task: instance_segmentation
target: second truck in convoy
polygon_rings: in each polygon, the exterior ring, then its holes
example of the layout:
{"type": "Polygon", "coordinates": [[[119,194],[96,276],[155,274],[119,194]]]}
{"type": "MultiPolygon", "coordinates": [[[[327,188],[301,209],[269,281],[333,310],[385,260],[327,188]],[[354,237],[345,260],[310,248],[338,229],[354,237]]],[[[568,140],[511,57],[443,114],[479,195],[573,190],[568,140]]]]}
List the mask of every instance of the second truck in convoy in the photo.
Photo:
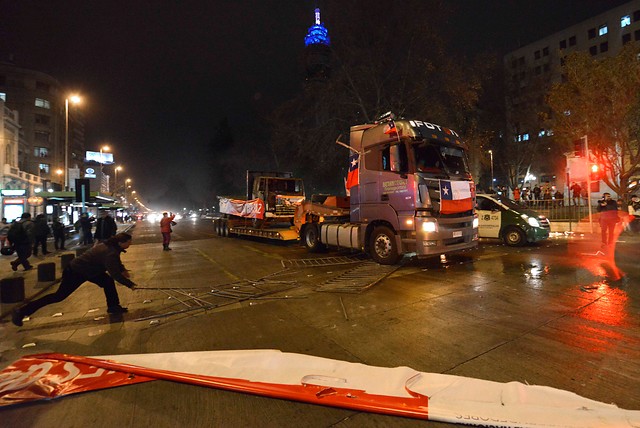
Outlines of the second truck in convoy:
{"type": "MultiPolygon", "coordinates": [[[[383,120],[351,127],[349,147],[351,152],[348,182],[350,196],[315,196],[297,205],[292,229],[310,251],[317,251],[329,246],[356,249],[369,253],[374,260],[382,264],[396,264],[404,254],[414,254],[419,257],[433,256],[476,247],[478,240],[478,220],[475,214],[475,187],[469,170],[465,146],[456,132],[429,122],[414,120],[393,120],[392,115],[383,120]]],[[[233,228],[227,228],[224,220],[217,220],[217,230],[233,233],[233,228]]]]}

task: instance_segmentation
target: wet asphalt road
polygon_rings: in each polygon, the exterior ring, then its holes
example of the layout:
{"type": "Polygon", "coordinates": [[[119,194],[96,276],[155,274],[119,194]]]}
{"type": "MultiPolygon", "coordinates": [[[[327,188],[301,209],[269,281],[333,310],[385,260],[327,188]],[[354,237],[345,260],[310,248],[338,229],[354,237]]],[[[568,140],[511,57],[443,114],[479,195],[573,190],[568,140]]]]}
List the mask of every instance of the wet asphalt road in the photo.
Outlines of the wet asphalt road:
{"type": "MultiPolygon", "coordinates": [[[[515,381],[551,386],[628,409],[640,410],[640,267],[637,262],[640,238],[622,235],[613,255],[598,255],[599,244],[589,237],[558,237],[541,244],[509,249],[496,241],[482,242],[480,248],[440,260],[405,260],[402,266],[376,284],[359,292],[341,293],[325,290],[327,282],[353,269],[355,264],[283,268],[290,261],[312,257],[299,245],[275,245],[261,241],[215,237],[207,220],[182,220],[174,229],[173,252],[162,252],[157,227],[140,221],[134,230],[134,243],[123,259],[142,288],[136,291],[120,290],[120,297],[131,310],[123,319],[97,318],[104,310],[104,299],[96,288],[86,284],[63,303],[42,309],[21,329],[2,323],[2,368],[21,355],[44,352],[62,352],[84,355],[236,349],[276,349],[381,366],[408,366],[421,371],[452,374],[503,382],[515,381]],[[186,307],[167,295],[166,289],[209,290],[248,279],[254,281],[270,276],[295,287],[266,299],[231,302],[213,310],[182,310],[186,307]],[[26,343],[36,343],[35,347],[21,348],[26,343]]],[[[451,425],[355,412],[157,381],[149,383],[82,394],[46,403],[36,403],[0,410],[3,425],[20,427],[97,426],[309,426],[313,427],[420,426],[438,427],[451,425]]],[[[323,258],[350,254],[332,252],[313,256],[323,258]]]]}

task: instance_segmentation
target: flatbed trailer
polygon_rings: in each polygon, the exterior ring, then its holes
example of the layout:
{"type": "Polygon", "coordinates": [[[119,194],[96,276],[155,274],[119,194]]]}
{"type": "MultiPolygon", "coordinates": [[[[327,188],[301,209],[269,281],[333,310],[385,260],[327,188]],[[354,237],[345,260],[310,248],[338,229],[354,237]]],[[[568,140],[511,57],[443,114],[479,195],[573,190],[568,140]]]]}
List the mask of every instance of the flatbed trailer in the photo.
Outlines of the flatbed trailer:
{"type": "Polygon", "coordinates": [[[282,225],[272,226],[253,226],[250,219],[238,219],[221,216],[213,219],[214,229],[216,235],[225,237],[240,236],[247,236],[258,237],[272,240],[287,241],[295,241],[299,239],[298,231],[292,226],[287,227],[282,225]]]}

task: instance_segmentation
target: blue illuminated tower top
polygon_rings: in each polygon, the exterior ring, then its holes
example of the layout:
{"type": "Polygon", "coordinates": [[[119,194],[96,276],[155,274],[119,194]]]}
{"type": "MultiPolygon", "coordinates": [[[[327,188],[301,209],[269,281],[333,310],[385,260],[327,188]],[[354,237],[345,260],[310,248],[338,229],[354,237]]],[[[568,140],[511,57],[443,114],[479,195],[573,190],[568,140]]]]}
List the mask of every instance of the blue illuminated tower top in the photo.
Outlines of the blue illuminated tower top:
{"type": "Polygon", "coordinates": [[[329,46],[330,44],[330,40],[328,35],[328,31],[322,24],[320,20],[320,9],[316,7],[315,12],[315,24],[309,28],[307,35],[305,37],[305,46],[315,45],[319,44],[329,46]]]}

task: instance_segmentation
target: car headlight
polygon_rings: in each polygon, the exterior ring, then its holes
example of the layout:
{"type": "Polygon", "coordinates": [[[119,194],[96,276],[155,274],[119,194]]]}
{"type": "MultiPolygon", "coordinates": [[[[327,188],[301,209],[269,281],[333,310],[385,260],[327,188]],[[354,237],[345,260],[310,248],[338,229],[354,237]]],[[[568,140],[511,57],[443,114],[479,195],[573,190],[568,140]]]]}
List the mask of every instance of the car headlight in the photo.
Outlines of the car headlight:
{"type": "Polygon", "coordinates": [[[540,227],[540,223],[539,222],[536,218],[532,217],[529,217],[528,220],[527,219],[529,225],[533,227],[540,227]]]}
{"type": "Polygon", "coordinates": [[[430,221],[426,221],[422,223],[422,228],[423,232],[436,232],[437,230],[437,224],[434,222],[430,221]]]}

